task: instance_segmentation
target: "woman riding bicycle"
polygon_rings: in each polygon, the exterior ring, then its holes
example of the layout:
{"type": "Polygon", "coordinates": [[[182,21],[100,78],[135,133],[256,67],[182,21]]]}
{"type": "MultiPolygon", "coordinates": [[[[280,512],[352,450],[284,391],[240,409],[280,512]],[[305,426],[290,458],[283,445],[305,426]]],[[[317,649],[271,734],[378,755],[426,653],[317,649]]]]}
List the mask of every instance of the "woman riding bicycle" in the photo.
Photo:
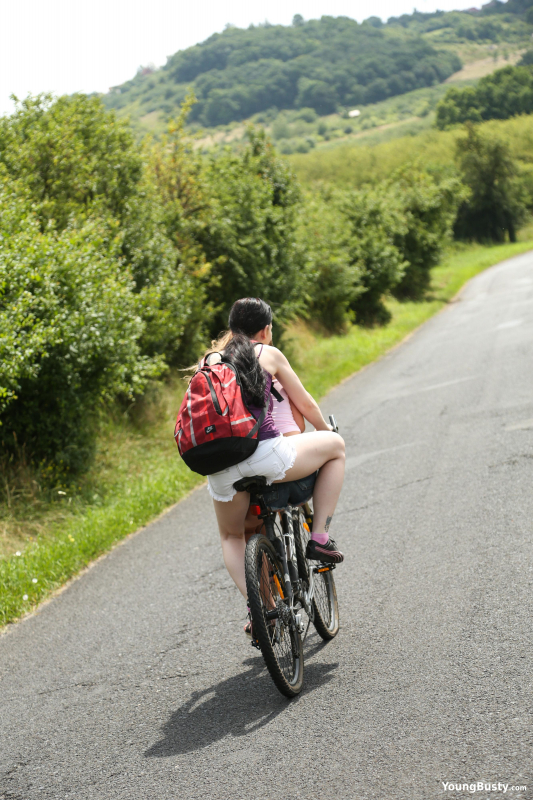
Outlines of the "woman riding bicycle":
{"type": "MultiPolygon", "coordinates": [[[[317,404],[305,389],[284,355],[272,345],[272,312],[270,306],[258,298],[245,298],[235,302],[229,316],[229,331],[213,346],[234,364],[240,375],[248,409],[258,420],[266,400],[270,397],[269,409],[259,430],[259,444],[253,455],[248,459],[208,477],[208,488],[213,500],[221,537],[224,561],[230,575],[243,595],[247,596],[244,565],[245,547],[245,521],[251,496],[246,492],[235,492],[234,483],[244,477],[263,475],[269,484],[302,479],[319,469],[313,495],[314,523],[306,555],[311,559],[338,563],[345,558],[329,535],[329,528],[343,483],[345,460],[344,440],[325,421],[317,404]],[[272,418],[272,399],[270,392],[273,378],[277,379],[294,405],[317,430],[288,438],[281,435],[272,418]]],[[[215,352],[207,359],[210,365],[221,357],[215,352]]]]}

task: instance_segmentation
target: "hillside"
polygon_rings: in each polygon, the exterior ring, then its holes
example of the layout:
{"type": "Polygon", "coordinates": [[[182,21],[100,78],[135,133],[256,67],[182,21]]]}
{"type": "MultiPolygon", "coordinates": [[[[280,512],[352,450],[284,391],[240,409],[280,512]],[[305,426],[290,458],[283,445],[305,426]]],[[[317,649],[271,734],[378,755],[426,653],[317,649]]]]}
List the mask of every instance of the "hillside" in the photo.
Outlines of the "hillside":
{"type": "Polygon", "coordinates": [[[111,90],[103,99],[107,107],[131,116],[133,123],[142,130],[158,130],[176,111],[191,86],[198,100],[191,113],[190,121],[209,128],[233,123],[267,113],[271,118],[257,121],[267,123],[281,110],[311,109],[320,117],[353,106],[364,107],[407,93],[440,84],[469,64],[509,55],[527,45],[533,31],[526,8],[519,5],[519,0],[510,0],[507,4],[497,3],[482,12],[418,13],[390,19],[385,23],[373,16],[361,24],[346,17],[305,21],[297,15],[290,26],[270,25],[252,26],[246,30],[231,27],[199,44],[171,56],[163,68],[141,68],[133,79],[111,90]]]}
{"type": "MultiPolygon", "coordinates": [[[[316,149],[306,155],[295,153],[288,158],[290,166],[303,186],[307,189],[323,183],[333,185],[343,189],[353,189],[385,181],[399,169],[418,164],[434,174],[445,174],[454,167],[457,138],[463,136],[463,131],[459,129],[441,131],[432,126],[416,135],[399,136],[392,141],[374,142],[367,139],[340,141],[333,147],[316,149]]],[[[530,166],[533,137],[533,115],[526,115],[506,120],[493,120],[481,123],[481,130],[488,139],[506,142],[514,159],[520,166],[522,178],[528,185],[528,192],[533,198],[533,171],[530,166]]]]}

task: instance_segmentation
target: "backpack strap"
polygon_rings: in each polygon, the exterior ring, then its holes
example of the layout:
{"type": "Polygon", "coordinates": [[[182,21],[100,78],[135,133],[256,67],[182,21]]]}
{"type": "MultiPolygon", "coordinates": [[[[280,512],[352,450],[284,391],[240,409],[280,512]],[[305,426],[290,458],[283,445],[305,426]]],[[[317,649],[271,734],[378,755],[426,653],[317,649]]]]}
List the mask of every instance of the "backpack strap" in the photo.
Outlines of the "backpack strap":
{"type": "MultiPolygon", "coordinates": [[[[273,380],[272,380],[270,392],[276,399],[278,402],[282,402],[285,400],[280,393],[274,388],[273,384],[273,380]]],[[[261,350],[256,354],[258,359],[261,354],[264,347],[264,343],[256,342],[255,340],[251,340],[254,347],[259,344],[261,346],[261,350]]],[[[268,396],[267,403],[268,403],[270,398],[268,396]]]]}
{"type": "Polygon", "coordinates": [[[271,391],[270,393],[275,397],[278,402],[282,402],[286,399],[278,392],[278,390],[273,387],[273,384],[271,387],[271,391]]]}
{"type": "Polygon", "coordinates": [[[245,438],[252,438],[257,432],[263,423],[266,416],[268,410],[269,402],[270,398],[268,397],[264,406],[254,426],[245,438]]]}

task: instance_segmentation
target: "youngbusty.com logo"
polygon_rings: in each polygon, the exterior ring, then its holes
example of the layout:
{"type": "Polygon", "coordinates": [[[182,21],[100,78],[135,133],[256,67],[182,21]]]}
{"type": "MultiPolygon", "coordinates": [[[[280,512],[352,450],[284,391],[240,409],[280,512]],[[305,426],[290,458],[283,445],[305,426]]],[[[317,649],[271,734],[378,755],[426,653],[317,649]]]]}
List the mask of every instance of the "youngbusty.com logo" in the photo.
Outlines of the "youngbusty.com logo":
{"type": "Polygon", "coordinates": [[[444,791],[459,791],[472,793],[484,791],[485,792],[500,792],[504,793],[511,792],[523,792],[527,790],[527,786],[511,786],[507,783],[499,782],[487,782],[483,781],[471,782],[444,782],[443,780],[442,784],[444,791]]]}

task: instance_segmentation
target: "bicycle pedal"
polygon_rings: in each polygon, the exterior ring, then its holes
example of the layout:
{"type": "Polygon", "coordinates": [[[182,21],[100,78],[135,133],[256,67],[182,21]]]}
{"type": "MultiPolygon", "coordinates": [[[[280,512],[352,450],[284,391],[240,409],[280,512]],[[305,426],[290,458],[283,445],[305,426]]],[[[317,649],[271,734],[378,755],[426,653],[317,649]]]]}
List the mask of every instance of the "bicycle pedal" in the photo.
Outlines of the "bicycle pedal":
{"type": "Polygon", "coordinates": [[[258,640],[254,639],[252,639],[251,642],[251,646],[259,650],[260,650],[260,646],[258,640]]]}
{"type": "Polygon", "coordinates": [[[336,568],[336,564],[332,563],[330,564],[322,564],[319,566],[314,568],[315,575],[317,573],[322,573],[331,571],[336,568]]]}

